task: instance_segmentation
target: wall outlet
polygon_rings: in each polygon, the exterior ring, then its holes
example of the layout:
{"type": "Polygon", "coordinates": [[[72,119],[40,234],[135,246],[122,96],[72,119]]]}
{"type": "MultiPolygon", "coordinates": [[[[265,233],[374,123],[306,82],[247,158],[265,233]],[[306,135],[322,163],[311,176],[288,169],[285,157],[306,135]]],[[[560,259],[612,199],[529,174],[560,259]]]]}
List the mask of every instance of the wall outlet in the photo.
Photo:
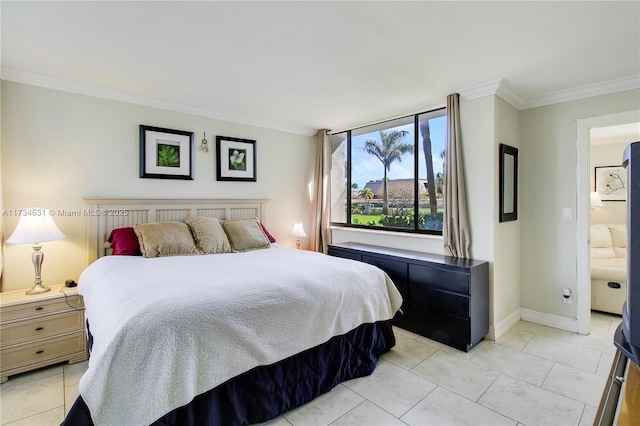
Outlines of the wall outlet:
{"type": "Polygon", "coordinates": [[[572,304],[571,290],[568,288],[564,288],[563,293],[563,302],[566,304],[572,304]]]}

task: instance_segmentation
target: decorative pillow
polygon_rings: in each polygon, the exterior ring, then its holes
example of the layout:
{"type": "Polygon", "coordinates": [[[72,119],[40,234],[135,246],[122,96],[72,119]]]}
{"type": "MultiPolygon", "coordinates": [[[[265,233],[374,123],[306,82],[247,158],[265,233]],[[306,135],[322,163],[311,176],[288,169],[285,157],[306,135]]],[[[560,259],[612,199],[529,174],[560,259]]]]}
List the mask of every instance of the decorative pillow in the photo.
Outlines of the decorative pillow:
{"type": "Polygon", "coordinates": [[[125,255],[140,256],[142,255],[139,244],[138,239],[133,227],[113,229],[107,241],[111,243],[112,255],[125,255]]]}
{"type": "Polygon", "coordinates": [[[188,217],[186,220],[187,225],[190,227],[199,250],[205,254],[209,254],[228,253],[232,252],[231,246],[226,234],[222,227],[218,218],[202,216],[200,217],[188,217]]]}
{"type": "Polygon", "coordinates": [[[147,223],[135,225],[134,230],[138,238],[140,249],[143,256],[147,258],[182,255],[196,255],[201,253],[197,248],[189,227],[184,223],[180,222],[157,222],[155,223],[147,223]]]}
{"type": "Polygon", "coordinates": [[[614,247],[627,248],[627,225],[621,224],[609,224],[608,227],[611,235],[612,241],[612,246],[614,247]]]}
{"type": "Polygon", "coordinates": [[[260,223],[260,225],[265,235],[268,239],[270,243],[276,243],[276,239],[273,237],[262,223],[260,223]]]}
{"type": "Polygon", "coordinates": [[[254,219],[248,219],[225,221],[221,224],[230,242],[232,248],[234,252],[242,252],[246,251],[266,248],[270,247],[270,243],[262,229],[258,220],[254,219]]]}
{"type": "Polygon", "coordinates": [[[615,254],[612,245],[612,241],[611,234],[607,225],[601,224],[597,224],[592,226],[591,224],[590,231],[591,258],[615,258],[615,254]]]}
{"type": "Polygon", "coordinates": [[[612,239],[612,244],[614,252],[616,258],[627,258],[627,225],[621,224],[608,224],[612,239]]]}

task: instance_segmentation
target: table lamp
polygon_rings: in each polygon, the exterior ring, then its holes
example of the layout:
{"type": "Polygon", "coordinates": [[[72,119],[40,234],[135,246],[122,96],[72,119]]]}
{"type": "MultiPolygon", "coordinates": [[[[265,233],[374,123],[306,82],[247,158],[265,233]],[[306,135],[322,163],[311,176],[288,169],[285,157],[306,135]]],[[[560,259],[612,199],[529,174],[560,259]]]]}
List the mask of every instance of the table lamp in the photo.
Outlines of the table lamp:
{"type": "Polygon", "coordinates": [[[296,237],[296,248],[299,249],[300,247],[300,238],[303,237],[307,237],[303,227],[303,223],[301,222],[296,222],[290,235],[296,237]]]}
{"type": "Polygon", "coordinates": [[[48,210],[36,208],[21,210],[22,215],[17,226],[12,234],[6,241],[7,243],[20,244],[33,244],[33,250],[32,259],[35,270],[35,282],[33,287],[25,292],[26,294],[31,295],[47,292],[50,288],[43,286],[41,278],[41,267],[44,256],[41,251],[42,243],[67,238],[58,228],[55,224],[48,210]]]}

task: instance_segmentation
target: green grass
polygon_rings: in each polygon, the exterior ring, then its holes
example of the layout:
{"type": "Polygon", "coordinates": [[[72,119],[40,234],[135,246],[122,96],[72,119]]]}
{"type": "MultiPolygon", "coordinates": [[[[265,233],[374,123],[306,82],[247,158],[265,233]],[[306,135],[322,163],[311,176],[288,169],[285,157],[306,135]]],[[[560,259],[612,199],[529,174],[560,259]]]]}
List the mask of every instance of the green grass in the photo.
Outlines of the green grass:
{"type": "Polygon", "coordinates": [[[381,218],[382,219],[383,215],[352,215],[352,223],[357,224],[363,225],[367,225],[371,222],[374,222],[375,227],[376,226],[381,226],[380,223],[381,218]]]}

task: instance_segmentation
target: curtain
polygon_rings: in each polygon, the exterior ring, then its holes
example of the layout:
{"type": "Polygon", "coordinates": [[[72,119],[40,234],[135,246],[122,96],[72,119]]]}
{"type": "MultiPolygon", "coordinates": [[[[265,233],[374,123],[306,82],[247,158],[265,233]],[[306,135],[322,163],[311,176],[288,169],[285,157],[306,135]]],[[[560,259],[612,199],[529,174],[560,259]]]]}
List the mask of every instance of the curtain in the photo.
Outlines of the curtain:
{"type": "Polygon", "coordinates": [[[466,196],[463,169],[461,146],[461,139],[459,109],[459,94],[452,94],[447,97],[447,140],[445,150],[445,186],[443,224],[443,239],[445,251],[453,257],[470,258],[470,244],[466,202],[466,196]]]}
{"type": "MultiPolygon", "coordinates": [[[[3,224],[4,222],[2,217],[0,217],[0,284],[2,281],[3,267],[4,263],[3,254],[3,243],[4,239],[3,230],[3,224]]],[[[3,210],[3,193],[2,188],[1,169],[0,171],[0,210],[3,210]]],[[[0,290],[2,289],[2,285],[0,285],[0,290]]]]}
{"type": "Polygon", "coordinates": [[[330,197],[331,149],[331,141],[328,130],[324,129],[317,132],[317,147],[314,178],[314,186],[311,227],[313,228],[310,234],[310,249],[318,252],[327,253],[328,246],[331,238],[329,226],[330,226],[330,197]]]}

